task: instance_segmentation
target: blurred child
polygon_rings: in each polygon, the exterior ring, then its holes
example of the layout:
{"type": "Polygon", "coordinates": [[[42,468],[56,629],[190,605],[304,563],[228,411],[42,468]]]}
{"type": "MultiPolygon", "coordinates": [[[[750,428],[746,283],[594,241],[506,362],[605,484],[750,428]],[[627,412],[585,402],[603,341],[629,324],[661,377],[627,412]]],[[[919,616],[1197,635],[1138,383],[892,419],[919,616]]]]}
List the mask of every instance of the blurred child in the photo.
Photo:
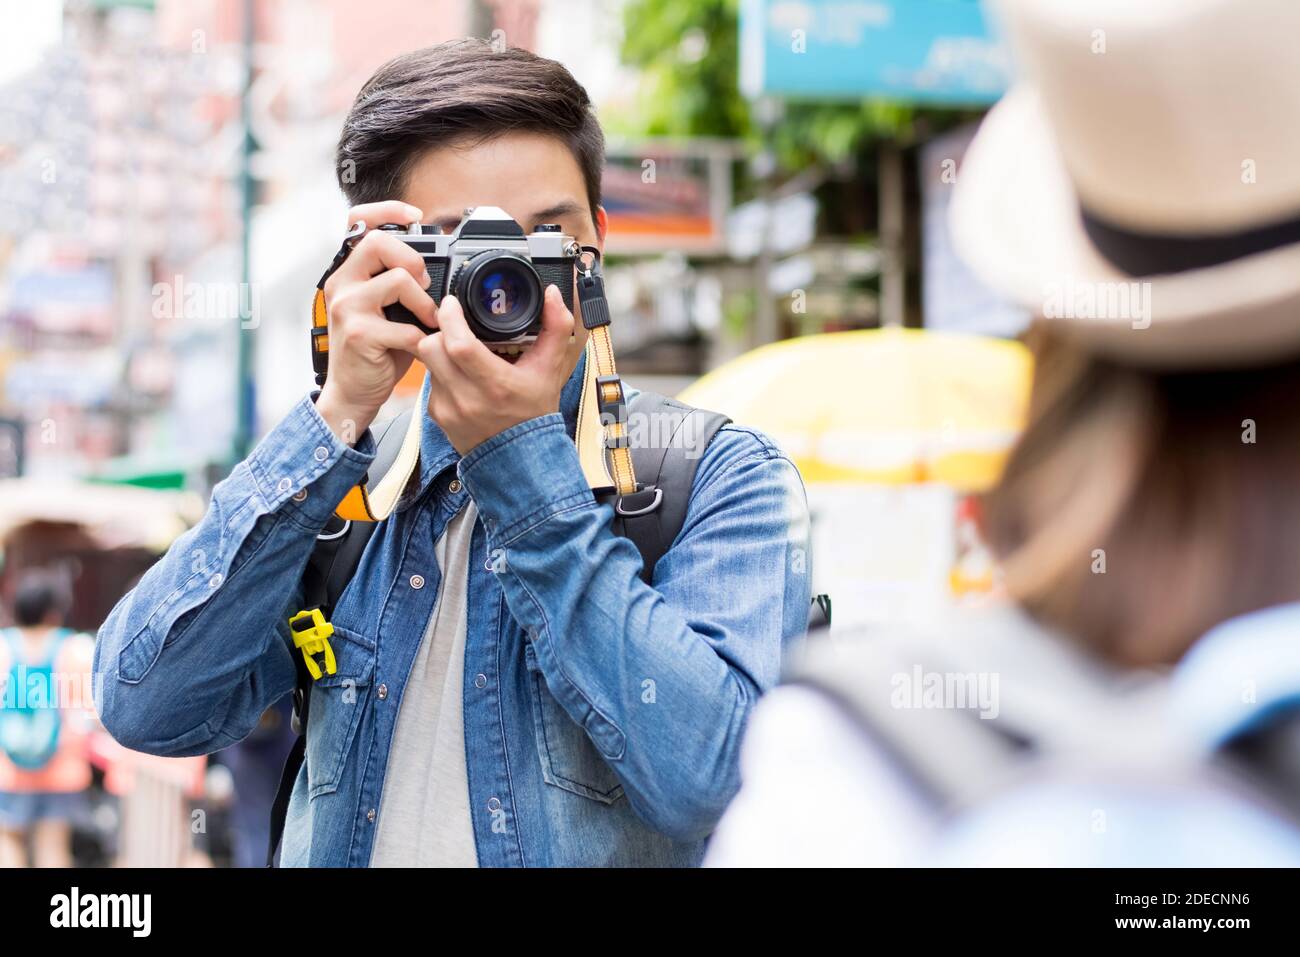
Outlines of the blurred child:
{"type": "Polygon", "coordinates": [[[93,641],[62,626],[71,600],[62,578],[49,571],[28,571],[19,578],[14,598],[15,627],[0,630],[0,675],[5,684],[0,705],[0,866],[66,867],[71,865],[71,826],[92,777],[86,749],[86,735],[93,722],[91,683],[93,641]]]}

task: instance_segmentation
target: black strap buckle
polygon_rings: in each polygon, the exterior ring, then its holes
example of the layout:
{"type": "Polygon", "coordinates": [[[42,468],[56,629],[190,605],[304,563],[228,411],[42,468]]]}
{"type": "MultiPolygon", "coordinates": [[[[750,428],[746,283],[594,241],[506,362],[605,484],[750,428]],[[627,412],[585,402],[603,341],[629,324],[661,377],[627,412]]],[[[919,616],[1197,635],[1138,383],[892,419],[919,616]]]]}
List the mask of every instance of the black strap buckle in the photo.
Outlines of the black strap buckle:
{"type": "Polygon", "coordinates": [[[311,349],[312,363],[317,385],[323,387],[328,370],[328,352],[320,348],[318,339],[328,335],[328,328],[324,326],[312,326],[310,331],[311,339],[311,349]]]}
{"type": "Polygon", "coordinates": [[[602,326],[610,325],[611,319],[605,295],[602,275],[600,250],[591,246],[582,246],[581,250],[577,283],[579,309],[584,327],[589,330],[602,326]],[[591,263],[584,270],[581,265],[581,256],[591,256],[591,263]]]}

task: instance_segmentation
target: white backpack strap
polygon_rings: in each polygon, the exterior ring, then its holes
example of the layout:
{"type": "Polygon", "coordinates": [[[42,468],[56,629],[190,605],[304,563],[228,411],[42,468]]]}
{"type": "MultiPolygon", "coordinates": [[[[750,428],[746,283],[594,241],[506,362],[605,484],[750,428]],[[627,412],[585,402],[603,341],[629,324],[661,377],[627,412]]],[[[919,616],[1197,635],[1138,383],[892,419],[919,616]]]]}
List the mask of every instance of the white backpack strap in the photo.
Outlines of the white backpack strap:
{"type": "Polygon", "coordinates": [[[1036,775],[1066,766],[1090,772],[1107,767],[1143,767],[1170,774],[1187,763],[1165,719],[1164,681],[1128,685],[1012,608],[979,615],[955,616],[924,633],[905,629],[842,631],[808,641],[802,654],[794,657],[790,680],[819,689],[838,704],[943,808],[968,806],[1036,775]]]}
{"type": "MultiPolygon", "coordinates": [[[[940,812],[977,803],[1016,772],[1023,753],[1023,744],[1002,732],[996,721],[981,719],[975,710],[925,707],[906,699],[913,693],[903,685],[912,681],[919,662],[915,654],[901,654],[905,646],[897,642],[852,632],[809,641],[788,672],[787,682],[816,690],[838,706],[852,722],[884,752],[919,790],[928,796],[935,811],[940,812]]],[[[920,666],[928,672],[936,662],[920,666]]]]}

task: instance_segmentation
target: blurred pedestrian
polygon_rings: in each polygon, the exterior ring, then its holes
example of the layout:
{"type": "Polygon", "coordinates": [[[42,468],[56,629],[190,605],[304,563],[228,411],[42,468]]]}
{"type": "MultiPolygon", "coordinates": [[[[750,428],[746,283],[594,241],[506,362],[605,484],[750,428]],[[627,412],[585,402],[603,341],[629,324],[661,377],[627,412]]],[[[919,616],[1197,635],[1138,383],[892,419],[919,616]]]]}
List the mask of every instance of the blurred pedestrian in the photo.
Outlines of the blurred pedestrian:
{"type": "Polygon", "coordinates": [[[71,597],[63,578],[52,571],[34,570],[21,574],[16,587],[13,612],[17,626],[0,630],[0,674],[6,677],[0,709],[0,866],[71,866],[71,827],[92,778],[85,737],[94,723],[90,681],[93,653],[92,639],[63,627],[71,597]]]}
{"type": "Polygon", "coordinates": [[[237,867],[265,867],[273,803],[283,768],[295,738],[291,725],[292,701],[287,697],[275,703],[264,712],[257,726],[247,737],[217,755],[231,772],[233,783],[231,815],[232,864],[237,867]]]}
{"type": "Polygon", "coordinates": [[[959,172],[951,222],[957,247],[984,280],[1035,312],[1036,377],[1028,425],[981,517],[1016,605],[975,619],[956,619],[937,635],[841,635],[810,645],[792,680],[758,706],[742,752],[742,788],[711,846],[710,863],[1201,865],[1300,864],[1300,341],[1300,61],[1294,54],[1300,5],[1284,0],[1088,4],[1087,9],[1041,0],[1007,0],[997,5],[1020,54],[1025,80],[988,115],[959,172]]]}

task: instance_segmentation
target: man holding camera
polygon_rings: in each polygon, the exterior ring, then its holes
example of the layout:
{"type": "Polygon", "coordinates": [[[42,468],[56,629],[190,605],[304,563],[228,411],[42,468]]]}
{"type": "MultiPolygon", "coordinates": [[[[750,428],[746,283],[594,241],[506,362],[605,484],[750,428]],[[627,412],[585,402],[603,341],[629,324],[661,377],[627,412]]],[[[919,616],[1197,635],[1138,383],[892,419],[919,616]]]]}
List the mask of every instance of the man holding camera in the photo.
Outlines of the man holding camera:
{"type": "Polygon", "coordinates": [[[804,632],[809,598],[806,501],[795,467],[765,436],[734,425],[718,430],[698,461],[681,530],[643,578],[639,547],[611,527],[611,509],[593,496],[574,437],[588,368],[587,331],[566,306],[569,293],[548,282],[528,344],[492,341],[456,295],[455,279],[429,276],[428,262],[400,232],[374,227],[425,223],[450,233],[470,207],[498,207],[528,235],[556,228],[582,247],[603,248],[607,217],[599,202],[604,141],[585,92],[561,65],[519,50],[496,52],[482,41],[459,41],[405,55],[381,68],[363,87],[345,123],[338,151],[338,178],[352,205],[349,224],[369,227],[323,286],[328,312],[329,371],[320,395],[305,398],[214,491],[209,511],[115,608],[100,633],[96,656],[103,724],[127,747],[170,756],[214,752],[247,736],[267,706],[295,689],[299,652],[287,622],[303,605],[303,571],[339,502],[366,478],[377,448],[368,427],[413,360],[428,368],[417,412],[419,458],[392,514],[376,525],[352,578],[331,611],[328,662],[311,685],[305,763],[294,780],[280,855],[284,865],[373,866],[693,865],[738,783],[737,753],[744,724],[758,696],[776,681],[784,643],[804,632]],[[399,304],[414,321],[388,321],[399,304]]]}

